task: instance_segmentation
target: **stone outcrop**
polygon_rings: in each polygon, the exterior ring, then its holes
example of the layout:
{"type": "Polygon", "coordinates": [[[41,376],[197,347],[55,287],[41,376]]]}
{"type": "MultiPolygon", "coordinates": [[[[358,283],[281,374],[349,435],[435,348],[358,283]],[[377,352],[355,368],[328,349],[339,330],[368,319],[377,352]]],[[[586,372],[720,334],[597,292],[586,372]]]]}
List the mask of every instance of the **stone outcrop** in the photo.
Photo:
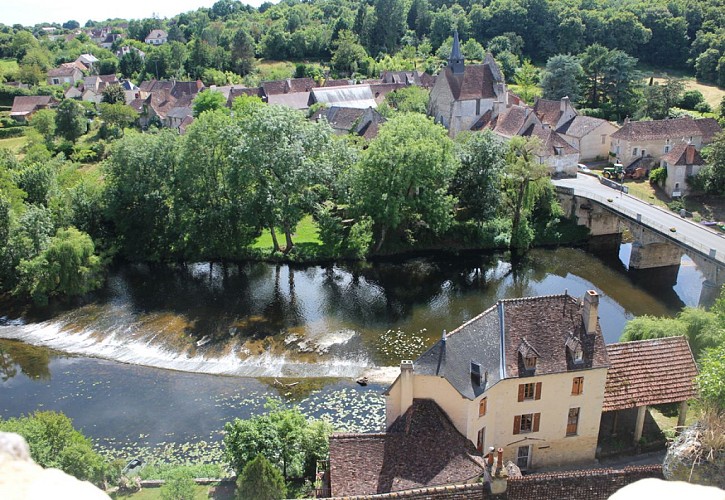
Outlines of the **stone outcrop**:
{"type": "Polygon", "coordinates": [[[663,462],[663,472],[666,479],[673,481],[684,481],[703,485],[714,486],[725,489],[725,450],[714,451],[703,444],[703,435],[710,431],[698,422],[687,428],[670,446],[663,462]]]}
{"type": "Polygon", "coordinates": [[[27,442],[18,434],[0,432],[0,498],[6,499],[31,500],[52,498],[62,500],[107,500],[111,498],[98,488],[87,482],[81,481],[57,469],[44,469],[32,460],[27,442]]]}

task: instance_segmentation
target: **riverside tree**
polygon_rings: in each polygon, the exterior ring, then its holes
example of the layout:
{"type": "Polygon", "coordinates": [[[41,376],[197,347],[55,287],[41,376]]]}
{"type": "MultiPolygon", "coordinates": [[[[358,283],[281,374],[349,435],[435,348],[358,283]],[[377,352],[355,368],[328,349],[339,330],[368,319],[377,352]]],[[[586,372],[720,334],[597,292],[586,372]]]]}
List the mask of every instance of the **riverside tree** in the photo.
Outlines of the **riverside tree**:
{"type": "Polygon", "coordinates": [[[239,500],[280,500],[285,498],[287,492],[284,478],[278,469],[273,465],[261,453],[245,465],[237,480],[237,490],[236,495],[239,500]]]}
{"type": "Polygon", "coordinates": [[[409,230],[412,236],[417,231],[425,229],[436,235],[447,229],[452,222],[455,197],[449,194],[448,188],[457,168],[456,158],[453,154],[453,144],[444,128],[425,116],[415,113],[404,113],[392,118],[381,127],[378,136],[372,141],[353,171],[352,199],[356,205],[356,212],[370,216],[375,226],[376,235],[376,251],[381,248],[390,233],[400,230],[409,230]]]}

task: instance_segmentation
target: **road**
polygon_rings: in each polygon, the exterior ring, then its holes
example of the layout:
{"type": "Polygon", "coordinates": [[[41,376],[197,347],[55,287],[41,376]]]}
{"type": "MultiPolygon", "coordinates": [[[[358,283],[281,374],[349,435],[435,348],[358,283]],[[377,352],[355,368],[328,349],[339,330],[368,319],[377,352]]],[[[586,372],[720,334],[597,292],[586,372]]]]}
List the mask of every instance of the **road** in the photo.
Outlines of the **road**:
{"type": "Polygon", "coordinates": [[[682,245],[692,248],[707,256],[714,257],[717,262],[725,265],[725,233],[703,226],[688,219],[683,218],[671,211],[659,208],[630,195],[624,193],[600,183],[595,177],[578,173],[577,178],[556,179],[552,181],[555,185],[574,189],[575,195],[586,197],[598,202],[610,209],[636,220],[637,214],[641,214],[641,223],[669,238],[676,240],[682,245]],[[675,227],[675,231],[670,230],[675,227]]]}

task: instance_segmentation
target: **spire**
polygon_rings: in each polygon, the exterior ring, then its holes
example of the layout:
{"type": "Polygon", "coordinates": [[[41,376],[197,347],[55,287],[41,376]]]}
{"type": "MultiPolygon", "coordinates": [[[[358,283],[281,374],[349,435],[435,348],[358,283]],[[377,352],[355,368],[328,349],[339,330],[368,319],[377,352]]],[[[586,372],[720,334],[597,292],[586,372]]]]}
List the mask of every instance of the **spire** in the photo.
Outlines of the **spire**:
{"type": "Polygon", "coordinates": [[[457,30],[455,30],[454,33],[452,48],[451,54],[448,62],[448,66],[450,67],[454,75],[462,75],[464,72],[464,59],[461,52],[459,39],[457,30]]]}

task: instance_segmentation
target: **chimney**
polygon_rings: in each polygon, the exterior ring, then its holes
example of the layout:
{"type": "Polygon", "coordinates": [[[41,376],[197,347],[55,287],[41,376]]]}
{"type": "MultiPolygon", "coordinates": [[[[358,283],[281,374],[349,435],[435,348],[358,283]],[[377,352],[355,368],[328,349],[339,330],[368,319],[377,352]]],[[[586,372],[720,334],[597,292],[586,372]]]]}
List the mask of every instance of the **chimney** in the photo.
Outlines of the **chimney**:
{"type": "Polygon", "coordinates": [[[401,384],[401,397],[400,414],[402,414],[412,405],[413,399],[413,376],[414,366],[412,360],[402,360],[400,368],[401,370],[400,380],[401,384]]]}
{"type": "Polygon", "coordinates": [[[594,334],[596,331],[598,320],[598,310],[599,298],[598,293],[594,290],[588,290],[585,294],[583,300],[582,317],[585,329],[587,334],[594,334]]]}
{"type": "Polygon", "coordinates": [[[694,162],[695,153],[695,149],[694,145],[690,144],[688,144],[686,150],[686,159],[685,164],[688,165],[692,165],[694,162]]]}
{"type": "Polygon", "coordinates": [[[570,106],[570,101],[568,96],[565,96],[561,98],[560,105],[560,110],[563,114],[570,106]]]}
{"type": "Polygon", "coordinates": [[[487,465],[491,468],[492,468],[494,461],[494,456],[495,448],[493,447],[489,447],[489,452],[487,456],[487,465]]]}
{"type": "MultiPolygon", "coordinates": [[[[490,491],[493,495],[502,495],[506,493],[508,480],[508,472],[506,468],[503,464],[503,448],[498,448],[496,460],[493,464],[493,460],[489,459],[489,465],[490,467],[486,479],[489,485],[490,491]]],[[[491,448],[489,457],[493,457],[495,449],[491,448]]]]}

